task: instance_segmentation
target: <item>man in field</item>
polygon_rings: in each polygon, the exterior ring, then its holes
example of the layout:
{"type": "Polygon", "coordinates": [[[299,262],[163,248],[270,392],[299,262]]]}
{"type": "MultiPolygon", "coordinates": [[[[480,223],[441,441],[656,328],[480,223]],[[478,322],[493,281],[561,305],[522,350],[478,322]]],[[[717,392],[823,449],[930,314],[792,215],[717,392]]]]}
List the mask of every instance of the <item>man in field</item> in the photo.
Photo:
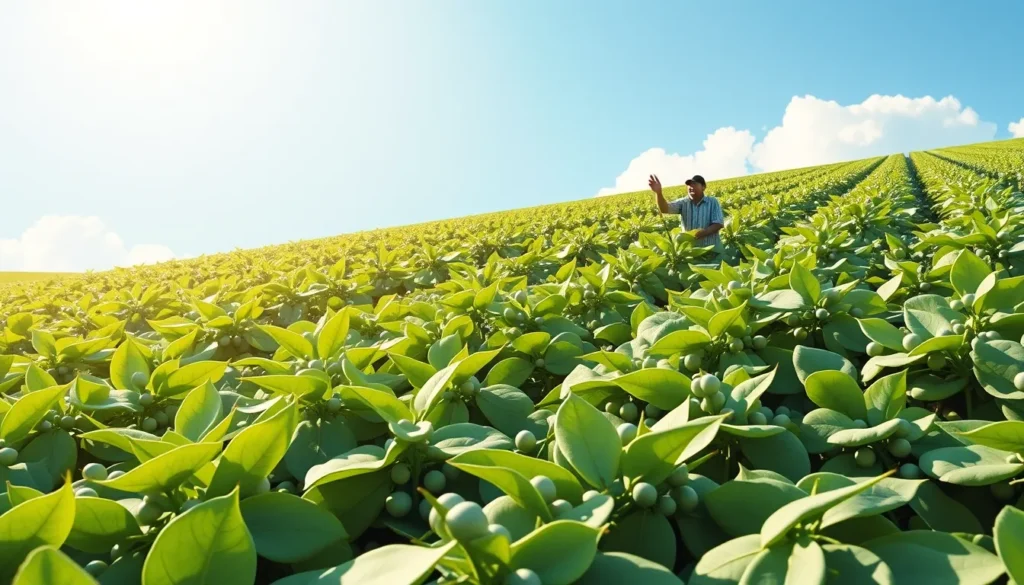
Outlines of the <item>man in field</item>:
{"type": "Polygon", "coordinates": [[[649,177],[649,186],[655,193],[659,210],[663,213],[679,214],[684,231],[695,231],[696,245],[700,247],[714,246],[714,251],[720,253],[722,249],[721,239],[718,233],[724,225],[724,218],[721,206],[717,198],[705,195],[706,181],[701,175],[695,175],[686,181],[689,196],[670,202],[666,201],[663,195],[661,182],[655,174],[649,177]]]}

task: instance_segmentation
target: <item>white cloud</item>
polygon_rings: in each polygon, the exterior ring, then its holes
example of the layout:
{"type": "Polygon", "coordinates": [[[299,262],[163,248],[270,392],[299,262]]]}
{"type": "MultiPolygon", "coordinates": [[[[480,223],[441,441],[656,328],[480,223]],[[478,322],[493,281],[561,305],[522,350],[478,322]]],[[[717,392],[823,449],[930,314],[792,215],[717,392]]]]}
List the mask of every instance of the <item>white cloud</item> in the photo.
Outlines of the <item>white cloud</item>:
{"type": "Polygon", "coordinates": [[[996,124],[981,121],[977,113],[969,107],[963,107],[955,97],[950,96],[937,100],[929,96],[919,98],[873,95],[860,104],[845,106],[811,96],[794,97],[787,106],[781,125],[770,130],[754,148],[750,160],[751,165],[764,172],[864,158],[881,155],[990,140],[995,137],[996,124]]]}
{"type": "Polygon", "coordinates": [[[1024,137],[1024,116],[1019,121],[1009,123],[1008,129],[1014,138],[1020,138],[1024,137]]]}
{"type": "Polygon", "coordinates": [[[128,266],[166,261],[176,257],[167,246],[150,244],[137,245],[130,248],[126,247],[120,236],[108,228],[100,218],[93,216],[43,216],[27,229],[16,239],[0,239],[0,271],[15,271],[76,272],[92,269],[103,270],[119,266],[128,266]]]}
{"type": "Polygon", "coordinates": [[[598,196],[646,189],[650,174],[657,174],[663,185],[678,185],[696,173],[712,177],[726,177],[743,175],[748,172],[746,164],[755,140],[754,136],[747,130],[739,131],[731,127],[719,129],[705,139],[702,150],[690,155],[668,154],[663,148],[652,148],[632,160],[625,172],[618,176],[614,187],[604,188],[599,191],[598,196]]]}
{"type": "MultiPolygon", "coordinates": [[[[647,174],[659,174],[666,185],[681,184],[686,175],[700,173],[712,181],[746,174],[749,170],[764,172],[866,158],[880,155],[992,140],[998,127],[993,123],[983,121],[972,108],[963,106],[953,95],[943,98],[872,95],[859,104],[845,105],[808,95],[793,97],[786,108],[780,125],[766,131],[762,140],[757,143],[750,131],[724,127],[709,136],[703,150],[691,155],[667,155],[663,149],[652,149],[639,155],[616,180],[614,187],[601,189],[599,195],[646,189],[647,174]]],[[[1011,132],[1024,133],[1024,118],[1019,123],[1011,124],[1011,132]]]]}

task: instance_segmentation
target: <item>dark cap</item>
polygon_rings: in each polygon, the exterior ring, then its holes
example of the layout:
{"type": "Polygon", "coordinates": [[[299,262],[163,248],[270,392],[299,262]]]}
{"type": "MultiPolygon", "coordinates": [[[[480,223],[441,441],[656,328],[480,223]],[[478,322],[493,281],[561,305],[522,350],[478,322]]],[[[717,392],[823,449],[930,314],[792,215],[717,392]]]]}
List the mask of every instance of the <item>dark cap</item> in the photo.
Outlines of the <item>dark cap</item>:
{"type": "Polygon", "coordinates": [[[706,187],[706,182],[704,178],[700,175],[694,175],[692,178],[685,181],[685,184],[688,185],[695,183],[699,183],[704,187],[706,187]]]}

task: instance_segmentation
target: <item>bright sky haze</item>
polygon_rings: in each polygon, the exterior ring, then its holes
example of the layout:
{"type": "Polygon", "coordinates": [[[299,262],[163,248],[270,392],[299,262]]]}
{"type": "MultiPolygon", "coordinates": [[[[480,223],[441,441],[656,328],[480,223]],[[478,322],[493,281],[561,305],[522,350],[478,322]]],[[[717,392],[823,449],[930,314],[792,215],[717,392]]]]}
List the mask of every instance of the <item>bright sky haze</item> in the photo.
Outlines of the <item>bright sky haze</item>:
{"type": "Polygon", "coordinates": [[[0,2],[0,184],[5,210],[0,232],[0,270],[82,270],[192,256],[646,188],[646,176],[655,171],[670,185],[697,171],[710,179],[1024,135],[1024,65],[1019,47],[1024,4],[1008,1],[960,2],[585,2],[581,0],[310,1],[0,2]]]}

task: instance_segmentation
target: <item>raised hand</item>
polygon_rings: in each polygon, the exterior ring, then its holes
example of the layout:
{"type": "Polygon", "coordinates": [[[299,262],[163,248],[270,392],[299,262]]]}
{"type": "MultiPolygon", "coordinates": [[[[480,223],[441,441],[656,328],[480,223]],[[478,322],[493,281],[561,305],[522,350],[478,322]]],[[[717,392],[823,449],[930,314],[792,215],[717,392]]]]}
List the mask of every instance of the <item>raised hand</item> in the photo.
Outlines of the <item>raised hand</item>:
{"type": "Polygon", "coordinates": [[[652,174],[649,178],[649,186],[652,190],[652,191],[658,195],[662,195],[662,186],[660,180],[657,176],[652,174]]]}

